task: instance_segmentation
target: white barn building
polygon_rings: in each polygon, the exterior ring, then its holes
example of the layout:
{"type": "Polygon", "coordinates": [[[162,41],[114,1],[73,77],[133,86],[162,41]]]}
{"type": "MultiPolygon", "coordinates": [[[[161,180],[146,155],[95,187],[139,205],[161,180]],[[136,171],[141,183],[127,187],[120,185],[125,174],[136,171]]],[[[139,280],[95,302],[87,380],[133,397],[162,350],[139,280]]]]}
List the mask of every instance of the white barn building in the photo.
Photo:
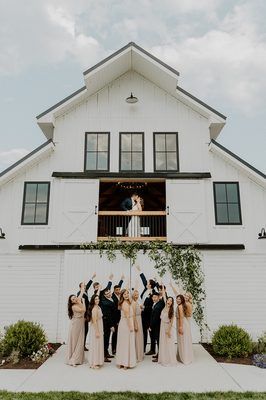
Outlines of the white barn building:
{"type": "MultiPolygon", "coordinates": [[[[6,236],[0,243],[0,329],[20,319],[38,321],[43,325],[51,341],[65,341],[67,336],[66,302],[68,294],[77,292],[78,283],[89,278],[95,270],[99,281],[105,283],[110,272],[114,272],[114,285],[122,273],[129,275],[130,264],[119,256],[114,264],[100,257],[98,253],[80,249],[81,242],[105,240],[110,236],[116,236],[123,240],[159,240],[182,244],[195,244],[201,251],[207,298],[205,306],[206,320],[212,332],[221,324],[233,322],[247,329],[255,339],[266,327],[266,240],[258,240],[258,233],[266,222],[266,176],[222,146],[217,140],[226,120],[225,116],[181,88],[177,82],[179,73],[135,44],[131,42],[84,73],[85,86],[37,116],[37,123],[48,141],[0,174],[0,227],[6,236]],[[144,199],[145,207],[141,217],[141,230],[136,234],[125,236],[125,213],[121,212],[120,204],[131,189],[136,189],[144,199]]],[[[152,264],[142,253],[137,260],[148,277],[155,276],[152,264]]],[[[199,339],[198,330],[194,327],[194,341],[199,339]]],[[[137,278],[136,272],[132,271],[132,280],[137,278]]]]}

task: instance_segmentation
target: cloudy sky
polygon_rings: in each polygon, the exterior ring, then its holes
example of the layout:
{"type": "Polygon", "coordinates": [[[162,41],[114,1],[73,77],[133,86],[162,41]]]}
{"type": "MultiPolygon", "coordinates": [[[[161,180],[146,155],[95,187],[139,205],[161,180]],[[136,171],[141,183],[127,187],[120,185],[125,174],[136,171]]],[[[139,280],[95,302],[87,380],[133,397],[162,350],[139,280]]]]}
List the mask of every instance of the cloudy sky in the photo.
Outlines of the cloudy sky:
{"type": "Polygon", "coordinates": [[[186,90],[227,116],[227,123],[219,137],[219,142],[266,174],[266,126],[265,122],[266,92],[266,0],[44,0],[0,0],[0,117],[1,121],[0,142],[0,171],[4,169],[46,140],[36,123],[37,115],[84,85],[82,72],[132,40],[180,72],[179,85],[186,90]]]}

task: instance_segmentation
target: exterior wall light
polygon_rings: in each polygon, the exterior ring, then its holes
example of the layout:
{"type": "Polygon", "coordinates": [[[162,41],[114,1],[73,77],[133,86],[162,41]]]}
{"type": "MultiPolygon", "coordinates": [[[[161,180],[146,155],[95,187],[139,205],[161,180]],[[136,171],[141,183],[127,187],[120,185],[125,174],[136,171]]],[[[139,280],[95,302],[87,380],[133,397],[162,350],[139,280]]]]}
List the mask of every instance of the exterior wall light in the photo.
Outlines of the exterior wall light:
{"type": "Polygon", "coordinates": [[[131,91],[131,95],[128,97],[127,97],[125,101],[130,104],[133,104],[138,102],[138,98],[134,96],[132,92],[131,91]]]}
{"type": "Polygon", "coordinates": [[[258,235],[258,239],[266,239],[266,233],[265,228],[262,228],[258,235]]]}
{"type": "Polygon", "coordinates": [[[5,234],[2,230],[2,228],[0,228],[0,239],[5,239],[5,234]]]}

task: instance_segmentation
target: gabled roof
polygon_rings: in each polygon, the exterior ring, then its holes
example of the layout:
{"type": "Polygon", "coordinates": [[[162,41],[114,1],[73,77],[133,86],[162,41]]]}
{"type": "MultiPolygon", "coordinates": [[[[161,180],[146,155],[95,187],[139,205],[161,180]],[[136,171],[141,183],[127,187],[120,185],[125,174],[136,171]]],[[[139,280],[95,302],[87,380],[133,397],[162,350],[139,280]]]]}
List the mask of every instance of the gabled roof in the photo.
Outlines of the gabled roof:
{"type": "Polygon", "coordinates": [[[8,180],[12,179],[14,175],[21,171],[25,168],[29,166],[34,160],[34,162],[50,152],[54,149],[54,144],[51,139],[39,146],[22,158],[4,170],[0,173],[0,185],[7,182],[8,180]]]}
{"type": "Polygon", "coordinates": [[[186,104],[210,119],[210,134],[211,138],[216,138],[224,125],[226,117],[177,85],[177,81],[179,72],[154,56],[133,42],[131,42],[84,72],[85,86],[76,91],[37,116],[38,124],[48,139],[53,138],[54,120],[54,113],[65,109],[70,106],[74,106],[76,102],[80,102],[84,98],[98,92],[98,91],[127,72],[132,70],[141,75],[186,104]]]}
{"type": "Polygon", "coordinates": [[[266,185],[266,175],[262,172],[256,168],[225,147],[216,141],[211,139],[210,150],[214,151],[223,156],[229,161],[233,162],[234,166],[237,166],[253,177],[257,178],[266,185]]]}

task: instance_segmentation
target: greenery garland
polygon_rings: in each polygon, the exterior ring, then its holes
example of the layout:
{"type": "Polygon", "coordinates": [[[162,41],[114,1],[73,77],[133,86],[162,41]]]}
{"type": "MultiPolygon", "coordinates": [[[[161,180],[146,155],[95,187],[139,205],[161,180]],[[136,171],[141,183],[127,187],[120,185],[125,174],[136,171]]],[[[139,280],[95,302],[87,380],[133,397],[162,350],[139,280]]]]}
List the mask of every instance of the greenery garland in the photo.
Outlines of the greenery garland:
{"type": "Polygon", "coordinates": [[[123,241],[113,238],[107,241],[100,241],[96,243],[92,242],[80,244],[80,248],[87,249],[91,251],[98,250],[101,258],[105,253],[109,261],[113,262],[116,258],[116,251],[120,251],[124,258],[131,260],[133,265],[136,261],[138,252],[142,251],[154,262],[154,266],[160,277],[164,276],[168,269],[173,279],[177,285],[181,284],[184,290],[191,293],[193,297],[193,306],[194,304],[193,316],[200,329],[201,337],[207,326],[204,321],[204,313],[203,302],[206,296],[204,288],[204,276],[201,267],[201,259],[199,251],[192,246],[188,246],[176,245],[172,243],[157,241],[137,242],[123,241]]]}

